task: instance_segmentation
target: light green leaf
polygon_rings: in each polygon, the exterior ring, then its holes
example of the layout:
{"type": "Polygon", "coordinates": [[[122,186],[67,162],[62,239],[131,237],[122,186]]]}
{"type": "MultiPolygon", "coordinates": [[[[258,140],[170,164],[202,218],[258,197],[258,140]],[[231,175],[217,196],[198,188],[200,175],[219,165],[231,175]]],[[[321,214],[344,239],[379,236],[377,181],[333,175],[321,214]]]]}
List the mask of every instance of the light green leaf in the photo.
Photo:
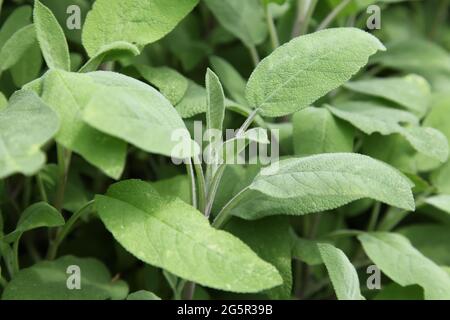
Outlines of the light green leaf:
{"type": "Polygon", "coordinates": [[[152,67],[145,65],[138,65],[134,67],[137,68],[136,69],[144,79],[154,86],[159,89],[162,94],[174,105],[178,104],[185,95],[188,89],[189,85],[189,80],[175,70],[168,67],[152,67]]]}
{"type": "Polygon", "coordinates": [[[259,0],[248,0],[244,1],[238,0],[229,0],[225,1],[221,0],[204,0],[204,2],[213,13],[216,18],[224,28],[242,41],[245,45],[249,47],[260,44],[264,41],[267,36],[267,29],[265,24],[263,8],[259,0]]]}
{"type": "Polygon", "coordinates": [[[143,290],[139,290],[141,291],[132,292],[134,293],[129,294],[126,300],[161,300],[161,298],[151,292],[143,290]]]}
{"type": "Polygon", "coordinates": [[[386,99],[394,102],[409,110],[420,117],[424,116],[428,109],[431,90],[430,86],[426,80],[420,76],[412,74],[404,77],[378,78],[374,79],[362,80],[347,83],[345,87],[356,92],[386,99]]]}
{"type": "Polygon", "coordinates": [[[9,282],[2,295],[2,299],[7,300],[103,300],[110,299],[117,300],[126,299],[128,292],[128,285],[123,281],[119,281],[111,282],[111,277],[110,273],[104,265],[98,260],[91,258],[79,258],[72,256],[65,256],[53,261],[45,261],[39,262],[31,267],[22,270],[9,282]],[[80,281],[81,290],[68,290],[68,281],[77,266],[79,268],[81,283],[80,281]]]}
{"type": "Polygon", "coordinates": [[[206,117],[207,129],[211,129],[216,130],[222,132],[223,121],[225,114],[225,98],[222,86],[219,79],[215,73],[209,69],[208,69],[206,74],[205,83],[207,94],[207,108],[206,117]]]}
{"type": "Polygon", "coordinates": [[[65,220],[62,216],[56,209],[45,202],[40,202],[30,206],[22,213],[18,222],[15,230],[4,237],[2,240],[8,242],[13,242],[20,238],[23,233],[30,230],[42,227],[56,227],[61,226],[65,224],[65,220]]]}
{"type": "Polygon", "coordinates": [[[144,1],[138,0],[124,0],[120,1],[98,0],[94,4],[93,8],[87,15],[82,35],[83,44],[87,51],[90,57],[94,56],[102,47],[117,41],[125,41],[141,47],[160,39],[168,33],[197,5],[199,0],[148,0],[144,1]]]}
{"type": "Polygon", "coordinates": [[[0,92],[0,110],[1,110],[7,106],[8,102],[6,98],[2,92],[0,92]]]}
{"type": "Polygon", "coordinates": [[[35,41],[34,45],[31,46],[28,51],[26,51],[19,61],[15,65],[11,67],[10,71],[15,85],[20,88],[27,83],[37,78],[40,74],[42,66],[43,61],[41,51],[39,45],[37,41],[35,41]]]}
{"type": "Polygon", "coordinates": [[[293,115],[293,139],[295,155],[303,156],[322,153],[345,152],[353,152],[354,130],[345,123],[337,119],[325,108],[320,108],[310,107],[298,112],[293,115]]]}
{"type": "Polygon", "coordinates": [[[339,249],[329,244],[321,243],[317,245],[323,261],[327,269],[337,297],[340,300],[364,300],[365,298],[361,295],[359,279],[356,270],[344,253],[339,249]]]}
{"type": "Polygon", "coordinates": [[[57,115],[47,106],[43,102],[34,92],[23,90],[15,93],[10,99],[8,106],[4,108],[0,111],[0,126],[2,129],[0,133],[0,179],[15,173],[22,173],[26,175],[32,175],[38,171],[45,162],[45,154],[41,152],[40,147],[54,136],[58,129],[59,125],[59,121],[57,115]]]}
{"type": "Polygon", "coordinates": [[[0,31],[0,47],[1,49],[8,39],[18,30],[30,24],[31,23],[32,9],[30,5],[25,5],[19,7],[11,13],[3,24],[0,31]]]}
{"type": "Polygon", "coordinates": [[[309,265],[310,266],[314,266],[322,264],[323,262],[319,249],[317,241],[313,240],[300,238],[296,237],[293,246],[292,251],[293,258],[297,259],[309,265]]]}
{"type": "MultiPolygon", "coordinates": [[[[123,170],[125,164],[126,150],[126,143],[115,138],[107,135],[87,125],[82,118],[82,113],[95,96],[105,94],[104,88],[116,88],[114,83],[106,83],[97,78],[97,73],[81,74],[67,72],[55,69],[50,71],[43,77],[42,92],[42,98],[59,116],[61,120],[61,126],[56,138],[57,142],[79,154],[90,163],[99,168],[110,177],[115,178],[119,178],[123,170]]],[[[97,107],[101,108],[107,107],[107,96],[105,100],[97,107]]]]}
{"type": "Polygon", "coordinates": [[[281,278],[275,268],[262,260],[244,244],[239,240],[228,233],[212,228],[206,218],[194,208],[175,198],[162,197],[147,183],[135,180],[130,180],[118,183],[109,188],[106,196],[96,196],[96,206],[100,217],[108,229],[122,246],[142,261],[164,269],[182,278],[213,288],[236,292],[256,292],[276,286],[281,284],[281,278]]]}
{"type": "Polygon", "coordinates": [[[334,209],[359,199],[366,198],[374,199],[387,204],[408,210],[414,210],[415,205],[411,189],[413,185],[408,179],[395,169],[384,163],[363,155],[357,154],[336,153],[334,154],[324,154],[300,158],[293,158],[277,162],[261,170],[249,187],[249,190],[237,207],[232,210],[233,214],[246,219],[253,219],[276,214],[289,214],[300,215],[334,209]]]}
{"type": "Polygon", "coordinates": [[[215,71],[224,87],[230,98],[234,99],[236,101],[241,104],[246,105],[245,92],[246,82],[236,69],[227,61],[221,58],[213,55],[210,59],[210,63],[214,71],[215,71]]]}
{"type": "Polygon", "coordinates": [[[408,141],[417,151],[426,156],[430,158],[438,160],[441,162],[446,162],[448,158],[449,152],[449,145],[446,136],[439,131],[433,128],[419,127],[407,127],[409,128],[404,128],[401,132],[408,141]]]}
{"type": "Polygon", "coordinates": [[[20,29],[11,36],[0,50],[0,73],[10,68],[16,64],[33,45],[35,45],[36,39],[36,34],[34,25],[29,25],[20,29]]]}
{"type": "Polygon", "coordinates": [[[415,284],[420,285],[425,290],[425,299],[450,299],[450,276],[438,266],[415,249],[407,239],[399,234],[378,232],[359,235],[358,237],[366,253],[373,262],[390,278],[394,281],[403,286],[407,286],[415,284]]]}
{"type": "Polygon", "coordinates": [[[97,89],[83,111],[83,119],[91,126],[105,133],[126,141],[145,151],[170,156],[176,156],[181,159],[192,157],[199,151],[194,141],[192,141],[183,121],[168,100],[156,90],[147,84],[126,76],[110,72],[96,72],[87,74],[96,84],[97,89]],[[175,153],[175,148],[182,144],[187,147],[180,149],[181,154],[175,153]],[[178,133],[183,134],[181,142],[173,135],[178,133]]]}
{"type": "Polygon", "coordinates": [[[68,45],[63,31],[57,20],[50,9],[45,6],[38,0],[36,0],[34,8],[33,17],[37,38],[41,48],[43,55],[48,67],[51,69],[60,69],[70,71],[70,59],[68,45]]]}
{"type": "Polygon", "coordinates": [[[153,182],[151,184],[160,195],[163,196],[177,197],[187,203],[191,202],[190,191],[190,181],[186,175],[179,175],[168,179],[164,179],[153,182]]]}
{"type": "Polygon", "coordinates": [[[292,283],[291,256],[291,240],[289,232],[289,221],[284,217],[270,217],[250,222],[237,219],[233,220],[226,226],[226,230],[245,242],[259,257],[275,266],[283,278],[283,284],[267,291],[266,292],[270,299],[290,299],[291,295],[292,283]]]}
{"type": "Polygon", "coordinates": [[[96,71],[101,64],[101,63],[126,57],[130,57],[139,55],[140,51],[136,46],[127,42],[122,41],[118,41],[106,45],[100,48],[98,52],[78,71],[84,73],[89,72],[96,71]]]}
{"type": "Polygon", "coordinates": [[[450,214],[450,195],[437,195],[427,198],[425,201],[426,203],[435,207],[449,214],[450,214]]]}
{"type": "Polygon", "coordinates": [[[327,93],[343,84],[362,67],[366,64],[369,57],[379,50],[385,49],[379,40],[368,33],[354,28],[338,28],[324,30],[296,38],[275,50],[271,55],[261,61],[249,79],[246,90],[247,100],[251,106],[261,108],[261,115],[275,117],[292,113],[308,106],[327,93]]]}

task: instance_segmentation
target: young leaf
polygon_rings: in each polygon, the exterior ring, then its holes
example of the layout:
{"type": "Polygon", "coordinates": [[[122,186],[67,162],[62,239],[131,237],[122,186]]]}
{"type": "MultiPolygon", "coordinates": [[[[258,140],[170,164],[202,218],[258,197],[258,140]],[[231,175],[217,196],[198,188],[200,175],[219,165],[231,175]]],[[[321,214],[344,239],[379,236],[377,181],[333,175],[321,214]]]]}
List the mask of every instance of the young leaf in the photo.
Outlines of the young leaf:
{"type": "Polygon", "coordinates": [[[122,41],[118,41],[106,45],[100,48],[99,51],[78,71],[81,73],[96,71],[101,64],[101,63],[122,58],[137,56],[140,52],[138,48],[134,45],[127,42],[122,41]]]}
{"type": "Polygon", "coordinates": [[[20,29],[12,35],[0,50],[0,73],[10,68],[16,64],[24,55],[36,42],[36,34],[34,25],[29,25],[20,29]]]}
{"type": "Polygon", "coordinates": [[[283,279],[283,284],[267,291],[266,294],[272,299],[290,299],[291,295],[292,283],[291,256],[291,240],[289,232],[289,224],[286,217],[270,217],[261,220],[249,222],[238,219],[232,221],[226,226],[226,230],[234,235],[243,241],[263,259],[276,267],[283,279]]]}
{"type": "Polygon", "coordinates": [[[15,93],[10,99],[8,106],[4,108],[0,111],[0,126],[2,129],[0,133],[0,179],[15,173],[22,173],[26,175],[31,175],[37,172],[45,162],[45,154],[40,151],[40,147],[54,136],[58,129],[59,125],[59,121],[57,115],[32,91],[22,90],[15,93]]]}
{"type": "Polygon", "coordinates": [[[420,117],[424,116],[428,109],[431,90],[427,81],[423,78],[417,75],[412,74],[404,77],[378,78],[377,79],[361,80],[347,83],[345,87],[356,92],[383,98],[394,102],[409,110],[420,117]]]}
{"type": "Polygon", "coordinates": [[[366,32],[353,28],[337,28],[324,30],[311,34],[299,37],[280,47],[260,63],[252,74],[247,84],[246,93],[247,100],[251,106],[260,108],[262,115],[273,117],[286,115],[305,108],[327,93],[343,84],[362,67],[366,64],[369,57],[379,50],[386,50],[379,40],[366,32]]]}
{"type": "Polygon", "coordinates": [[[182,278],[213,288],[236,292],[256,292],[274,287],[281,284],[281,278],[276,269],[262,260],[244,244],[239,240],[228,233],[213,229],[202,214],[182,201],[175,198],[162,197],[147,183],[135,180],[131,180],[118,183],[110,187],[106,196],[96,196],[96,206],[100,217],[108,229],[120,244],[139,259],[154,266],[160,267],[182,278]]]}
{"type": "Polygon", "coordinates": [[[363,198],[371,198],[387,204],[408,210],[414,210],[415,206],[411,189],[413,185],[408,179],[395,169],[386,164],[366,156],[358,154],[335,153],[283,160],[277,162],[262,170],[249,187],[249,190],[237,207],[232,210],[233,214],[246,219],[253,219],[276,214],[289,214],[300,215],[333,209],[363,198]]]}
{"type": "Polygon", "coordinates": [[[124,41],[135,45],[141,48],[147,44],[157,41],[163,37],[168,33],[197,5],[199,0],[148,0],[144,1],[138,0],[124,0],[120,1],[98,0],[94,4],[93,8],[87,15],[82,35],[83,44],[87,51],[89,56],[92,57],[104,46],[117,41],[124,41]]]}
{"type": "Polygon", "coordinates": [[[345,123],[335,119],[327,109],[311,107],[295,113],[293,117],[293,139],[295,155],[304,156],[322,153],[345,152],[353,152],[354,130],[345,123]]]}
{"type": "Polygon", "coordinates": [[[129,294],[126,300],[161,300],[161,298],[151,292],[143,290],[139,290],[141,291],[132,292],[134,293],[129,294]]]}
{"type": "Polygon", "coordinates": [[[225,114],[225,98],[222,86],[219,79],[215,73],[208,69],[206,74],[205,83],[207,94],[207,108],[206,117],[207,129],[213,129],[222,132],[223,121],[225,114]]]}
{"type": "Polygon", "coordinates": [[[251,47],[262,43],[267,36],[267,29],[264,20],[264,12],[260,2],[260,0],[248,0],[244,1],[238,0],[230,0],[226,1],[220,0],[204,0],[204,2],[213,13],[216,18],[224,28],[242,41],[246,46],[251,47]]]}
{"type": "Polygon", "coordinates": [[[28,207],[22,214],[18,222],[15,230],[4,237],[2,240],[8,242],[13,242],[20,238],[23,233],[30,230],[42,227],[56,227],[64,225],[65,221],[61,214],[53,207],[45,202],[39,202],[28,207]]]}
{"type": "Polygon", "coordinates": [[[327,269],[337,297],[340,300],[364,300],[364,298],[361,294],[360,289],[360,285],[357,273],[354,267],[344,253],[339,249],[330,244],[320,243],[318,247],[321,257],[327,269]]]}
{"type": "Polygon", "coordinates": [[[239,103],[244,105],[248,104],[245,98],[245,92],[246,82],[236,69],[227,61],[217,56],[212,56],[209,61],[213,69],[218,76],[228,94],[230,98],[234,99],[234,100],[239,103]]]}
{"type": "Polygon", "coordinates": [[[117,300],[126,299],[128,292],[128,285],[122,280],[111,282],[111,274],[107,269],[100,261],[90,258],[79,258],[72,256],[65,256],[53,261],[45,261],[39,262],[31,267],[22,270],[9,282],[2,295],[2,299],[7,300],[103,300],[110,299],[117,300]],[[71,277],[67,270],[72,270],[72,276],[79,276],[81,290],[70,290],[67,285],[76,285],[76,280],[69,281],[71,277]],[[74,266],[80,268],[75,270],[74,266]]]}
{"type": "Polygon", "coordinates": [[[416,284],[422,286],[425,292],[425,299],[450,299],[450,276],[438,266],[415,249],[408,240],[399,234],[378,232],[359,235],[358,237],[366,253],[373,262],[390,278],[402,286],[406,286],[416,284]]]}

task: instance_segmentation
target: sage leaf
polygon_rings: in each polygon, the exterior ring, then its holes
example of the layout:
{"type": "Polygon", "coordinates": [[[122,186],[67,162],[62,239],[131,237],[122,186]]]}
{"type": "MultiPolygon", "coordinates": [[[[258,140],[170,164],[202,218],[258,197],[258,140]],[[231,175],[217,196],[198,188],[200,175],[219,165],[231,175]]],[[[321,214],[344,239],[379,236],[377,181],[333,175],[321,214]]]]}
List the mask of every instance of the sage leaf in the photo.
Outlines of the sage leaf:
{"type": "Polygon", "coordinates": [[[217,56],[212,56],[209,60],[212,67],[215,72],[219,78],[224,87],[225,91],[227,92],[229,97],[233,99],[237,102],[241,104],[246,105],[245,92],[246,82],[236,69],[227,61],[217,56]]]}
{"type": "Polygon", "coordinates": [[[438,195],[427,198],[425,201],[426,203],[447,213],[450,214],[450,195],[438,195]]]}
{"type": "Polygon", "coordinates": [[[366,32],[353,28],[337,28],[324,30],[311,34],[298,37],[278,48],[258,65],[252,74],[247,84],[246,93],[247,100],[251,106],[260,108],[262,115],[273,117],[286,115],[305,108],[327,93],[343,84],[362,67],[366,64],[369,57],[379,50],[386,50],[379,40],[366,32]]]}
{"type": "Polygon", "coordinates": [[[365,300],[361,294],[358,276],[356,270],[342,250],[339,249],[330,244],[320,243],[318,247],[321,257],[327,269],[337,297],[340,300],[365,300]]]}
{"type": "Polygon", "coordinates": [[[207,94],[207,108],[206,117],[207,129],[211,129],[215,130],[222,131],[224,116],[225,118],[225,98],[222,86],[219,79],[215,73],[209,69],[208,69],[206,74],[205,83],[207,94]]]}
{"type": "Polygon", "coordinates": [[[179,0],[149,0],[145,1],[137,0],[125,0],[112,2],[108,0],[96,0],[92,9],[88,14],[83,29],[82,38],[83,44],[87,51],[89,56],[92,57],[104,46],[117,41],[125,41],[141,48],[147,44],[154,42],[160,39],[168,33],[197,5],[199,0],[184,0],[180,2],[179,0]]]}
{"type": "Polygon", "coordinates": [[[425,299],[435,300],[436,299],[450,299],[450,276],[438,266],[415,249],[407,239],[399,234],[378,232],[359,235],[358,237],[366,253],[373,262],[391,279],[402,286],[407,286],[415,284],[419,285],[424,289],[425,299]]]}
{"type": "Polygon", "coordinates": [[[178,199],[160,196],[150,185],[144,182],[135,180],[127,180],[111,186],[105,196],[98,195],[95,199],[98,212],[101,219],[107,228],[122,246],[142,261],[164,269],[182,278],[213,288],[236,292],[256,292],[276,286],[281,284],[281,277],[273,266],[263,261],[242,242],[230,234],[223,231],[215,230],[200,212],[178,199]]]}
{"type": "Polygon", "coordinates": [[[45,60],[49,68],[60,69],[70,71],[70,59],[68,45],[63,31],[57,20],[50,9],[45,6],[38,0],[36,0],[34,8],[33,17],[37,38],[39,43],[45,60]]]}
{"type": "Polygon", "coordinates": [[[7,41],[15,32],[31,23],[32,9],[30,5],[25,5],[19,7],[10,14],[3,24],[0,30],[0,49],[7,41]]]}
{"type": "Polygon", "coordinates": [[[132,292],[134,293],[129,294],[126,300],[161,300],[161,298],[151,292],[143,290],[139,290],[141,291],[132,292]]]}
{"type": "Polygon", "coordinates": [[[24,55],[36,42],[36,34],[34,25],[30,24],[20,29],[11,36],[0,50],[0,73],[10,68],[16,64],[24,55]]]}
{"type": "Polygon", "coordinates": [[[111,274],[104,265],[98,260],[91,258],[79,258],[72,256],[65,256],[53,261],[45,261],[39,262],[31,267],[22,270],[9,282],[2,295],[2,299],[7,300],[103,300],[110,299],[117,300],[126,299],[128,292],[128,287],[126,283],[120,280],[111,283],[111,274]],[[72,267],[77,265],[80,278],[80,286],[81,290],[68,290],[68,282],[70,275],[66,274],[68,270],[76,270],[72,267]]]}
{"type": "Polygon", "coordinates": [[[22,90],[17,92],[11,97],[8,106],[0,110],[0,126],[2,129],[0,133],[0,178],[4,178],[15,173],[22,173],[26,175],[32,175],[38,171],[45,162],[45,154],[41,152],[40,147],[54,136],[58,130],[59,126],[59,120],[57,115],[32,91],[22,90]]]}

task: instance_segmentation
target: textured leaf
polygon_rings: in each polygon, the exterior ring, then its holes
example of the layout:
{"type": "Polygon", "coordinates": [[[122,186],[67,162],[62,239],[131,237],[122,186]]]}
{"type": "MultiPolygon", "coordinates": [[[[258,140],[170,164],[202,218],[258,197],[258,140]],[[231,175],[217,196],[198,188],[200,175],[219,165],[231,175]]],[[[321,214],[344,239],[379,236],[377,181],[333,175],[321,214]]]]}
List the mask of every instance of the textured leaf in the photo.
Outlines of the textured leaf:
{"type": "Polygon", "coordinates": [[[436,195],[438,196],[433,196],[426,199],[425,202],[449,214],[450,214],[450,195],[436,195]]]}
{"type": "Polygon", "coordinates": [[[402,129],[402,133],[411,145],[419,152],[425,155],[430,158],[438,160],[441,162],[446,162],[448,158],[449,154],[449,145],[446,136],[439,131],[433,128],[412,127],[402,129]]]}
{"type": "Polygon", "coordinates": [[[111,277],[110,273],[107,269],[100,261],[90,258],[79,258],[72,256],[65,256],[53,261],[45,261],[39,262],[31,267],[22,270],[9,282],[2,295],[2,299],[7,300],[102,300],[111,299],[118,300],[126,298],[128,293],[128,288],[125,282],[121,281],[111,282],[111,277]],[[69,290],[67,286],[67,282],[70,276],[67,271],[70,266],[75,266],[79,267],[81,278],[81,290],[69,290]]]}
{"type": "Polygon", "coordinates": [[[450,276],[438,266],[415,249],[407,239],[398,234],[380,232],[360,235],[358,238],[361,242],[366,253],[373,262],[391,279],[401,285],[406,286],[416,284],[422,286],[425,292],[425,299],[450,299],[450,276]]]}
{"type": "Polygon", "coordinates": [[[246,90],[246,97],[251,106],[261,108],[261,115],[274,117],[292,113],[308,106],[327,93],[343,84],[362,67],[366,64],[369,57],[377,51],[385,49],[378,39],[363,31],[353,28],[338,28],[336,29],[328,29],[296,38],[275,50],[271,55],[261,61],[249,79],[246,90]]]}
{"type": "Polygon", "coordinates": [[[10,68],[16,64],[33,45],[35,45],[36,39],[36,35],[34,25],[29,25],[20,29],[12,35],[0,50],[0,73],[10,68]]]}
{"type": "Polygon", "coordinates": [[[249,187],[249,192],[231,213],[246,219],[254,219],[269,215],[280,214],[291,214],[300,215],[333,209],[363,198],[371,198],[390,205],[414,211],[415,205],[411,190],[413,184],[395,169],[386,164],[366,156],[355,154],[335,153],[283,160],[263,169],[249,187]]]}
{"type": "Polygon", "coordinates": [[[225,98],[222,86],[219,79],[215,73],[208,68],[206,75],[205,82],[207,93],[207,107],[206,117],[207,129],[213,129],[222,132],[223,122],[225,114],[225,98]]]}
{"type": "Polygon", "coordinates": [[[162,197],[148,184],[142,181],[130,180],[114,184],[108,191],[106,196],[96,196],[96,205],[100,217],[108,229],[120,244],[139,259],[152,265],[163,268],[172,273],[182,278],[193,281],[202,285],[224,290],[238,292],[256,292],[276,286],[281,284],[281,277],[273,266],[263,261],[244,244],[239,240],[228,233],[212,228],[205,217],[192,207],[175,198],[162,197]]]}
{"type": "Polygon", "coordinates": [[[89,72],[96,71],[101,64],[101,63],[126,57],[135,56],[139,55],[140,51],[136,46],[127,42],[119,41],[103,46],[98,51],[78,72],[89,72]]]}
{"type": "MultiPolygon", "coordinates": [[[[70,73],[60,70],[52,70],[44,75],[42,87],[42,98],[59,116],[61,120],[61,126],[56,138],[57,142],[79,154],[90,163],[99,168],[110,177],[115,178],[119,178],[124,168],[126,152],[126,143],[103,133],[87,125],[82,118],[82,113],[94,96],[102,94],[101,89],[108,86],[108,84],[101,81],[96,77],[97,73],[85,74],[70,73]]],[[[113,83],[110,83],[109,86],[115,87],[113,83]]],[[[98,107],[105,107],[104,103],[98,107]]]]}
{"type": "Polygon", "coordinates": [[[2,129],[0,133],[0,178],[6,177],[14,173],[22,173],[26,175],[31,175],[37,172],[45,162],[45,157],[44,153],[40,151],[40,147],[54,136],[58,129],[59,125],[59,121],[57,115],[47,106],[42,101],[36,94],[30,91],[23,90],[16,93],[10,98],[9,105],[0,111],[0,126],[2,129]]]}
{"type": "Polygon", "coordinates": [[[294,241],[293,250],[292,254],[294,258],[299,260],[311,266],[319,265],[323,263],[322,257],[319,250],[318,242],[314,240],[300,238],[296,238],[294,241]]]}
{"type": "Polygon", "coordinates": [[[303,156],[322,153],[345,152],[353,152],[353,147],[354,134],[351,127],[337,119],[336,120],[326,108],[317,108],[311,107],[295,113],[293,119],[293,139],[295,155],[303,156]]]}
{"type": "Polygon", "coordinates": [[[264,12],[260,2],[260,0],[248,0],[244,1],[238,0],[229,0],[225,1],[219,0],[204,0],[204,2],[213,13],[216,18],[224,28],[242,41],[245,45],[249,47],[260,44],[264,41],[267,36],[267,29],[264,20],[264,12]]]}
{"type": "Polygon", "coordinates": [[[90,57],[94,56],[102,47],[117,41],[125,41],[141,47],[147,44],[157,41],[171,31],[197,4],[199,0],[148,0],[144,1],[138,0],[97,0],[94,4],[93,9],[88,13],[83,30],[82,37],[83,43],[90,57]]]}
{"type": "Polygon", "coordinates": [[[409,75],[405,77],[382,78],[363,80],[348,83],[344,86],[353,91],[390,100],[411,111],[421,117],[427,112],[430,98],[430,86],[424,78],[416,75],[409,75]]]}
{"type": "Polygon", "coordinates": [[[7,106],[8,102],[6,98],[2,92],[0,92],[0,110],[1,110],[5,107],[7,106]]]}
{"type": "Polygon", "coordinates": [[[38,0],[36,0],[35,3],[33,15],[37,38],[39,43],[45,60],[49,68],[60,69],[70,71],[70,59],[68,45],[63,31],[61,27],[50,9],[45,6],[38,0]]]}
{"type": "Polygon", "coordinates": [[[320,254],[327,269],[337,297],[340,300],[364,300],[364,298],[361,294],[360,289],[360,285],[357,273],[354,267],[344,253],[339,249],[329,244],[319,243],[318,247],[320,254]]]}
{"type": "Polygon", "coordinates": [[[20,88],[27,83],[37,78],[40,74],[43,62],[41,51],[38,43],[36,39],[34,44],[25,52],[21,58],[15,65],[11,67],[10,71],[15,85],[20,88]]]}
{"type": "Polygon", "coordinates": [[[45,202],[40,202],[30,206],[22,213],[18,222],[15,230],[7,235],[1,240],[8,242],[13,242],[20,238],[23,233],[30,230],[42,227],[56,227],[61,226],[65,224],[65,220],[62,216],[56,209],[45,202]]]}
{"type": "Polygon", "coordinates": [[[18,30],[30,24],[31,24],[32,9],[30,5],[25,5],[19,7],[10,14],[5,21],[2,26],[0,32],[0,47],[1,49],[8,39],[18,30]]]}
{"type": "Polygon", "coordinates": [[[174,133],[182,131],[186,136],[190,137],[183,121],[171,104],[156,90],[147,84],[126,76],[110,72],[96,72],[87,74],[96,85],[97,89],[83,111],[83,119],[91,126],[103,132],[126,141],[146,151],[170,156],[174,155],[174,148],[182,143],[187,145],[179,158],[193,157],[198,150],[194,146],[195,142],[188,138],[180,142],[172,137],[174,133]]]}
{"type": "Polygon", "coordinates": [[[127,300],[162,300],[158,296],[151,292],[143,290],[141,290],[132,293],[128,295],[127,300]]]}
{"type": "Polygon", "coordinates": [[[283,284],[267,291],[266,292],[270,299],[290,299],[291,295],[292,283],[291,256],[291,240],[289,232],[289,225],[288,220],[284,217],[271,217],[250,222],[237,219],[232,221],[226,226],[226,230],[245,242],[261,258],[275,266],[283,278],[283,284]]]}

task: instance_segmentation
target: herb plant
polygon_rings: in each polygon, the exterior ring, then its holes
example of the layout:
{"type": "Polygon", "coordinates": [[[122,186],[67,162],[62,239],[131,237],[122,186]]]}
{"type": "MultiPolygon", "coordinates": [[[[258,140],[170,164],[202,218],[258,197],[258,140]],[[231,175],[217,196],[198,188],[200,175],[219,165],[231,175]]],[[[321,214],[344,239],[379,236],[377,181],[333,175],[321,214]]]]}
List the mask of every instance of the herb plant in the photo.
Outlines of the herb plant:
{"type": "Polygon", "coordinates": [[[2,299],[213,299],[236,298],[289,299],[450,299],[450,168],[448,142],[450,135],[450,45],[447,1],[305,0],[22,0],[0,4],[0,293],[2,299]],[[368,30],[366,7],[375,4],[381,11],[382,29],[368,30]],[[265,158],[246,154],[254,149],[270,151],[265,158]]]}

